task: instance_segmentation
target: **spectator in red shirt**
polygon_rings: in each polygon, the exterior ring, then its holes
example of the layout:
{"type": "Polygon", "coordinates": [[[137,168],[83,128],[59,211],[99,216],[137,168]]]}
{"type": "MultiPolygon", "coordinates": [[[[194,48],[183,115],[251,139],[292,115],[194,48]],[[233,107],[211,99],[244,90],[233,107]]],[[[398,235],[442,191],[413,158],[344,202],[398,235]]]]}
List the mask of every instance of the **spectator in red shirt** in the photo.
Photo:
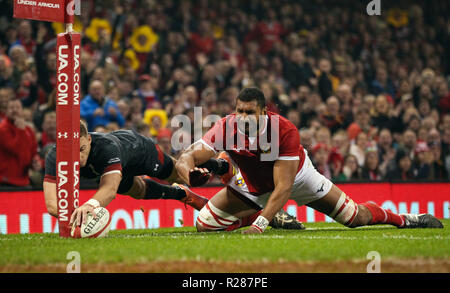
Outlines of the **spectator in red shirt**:
{"type": "Polygon", "coordinates": [[[17,30],[18,36],[18,43],[22,45],[26,50],[26,51],[29,55],[33,54],[35,49],[36,43],[33,39],[32,35],[33,31],[30,20],[22,20],[19,25],[17,30]]]}
{"type": "Polygon", "coordinates": [[[159,98],[153,86],[152,80],[151,76],[147,74],[144,74],[139,77],[139,87],[136,91],[136,93],[142,100],[144,109],[150,109],[154,107],[154,104],[159,102],[159,98]]]}
{"type": "Polygon", "coordinates": [[[259,52],[264,55],[270,51],[275,43],[281,41],[281,37],[286,33],[286,31],[281,24],[277,21],[276,17],[276,13],[274,9],[269,9],[267,13],[267,20],[259,22],[256,26],[245,38],[244,42],[246,43],[252,40],[256,40],[259,45],[259,52]]]}
{"type": "Polygon", "coordinates": [[[323,124],[329,128],[332,134],[333,134],[340,129],[345,129],[344,118],[340,113],[340,104],[338,99],[334,96],[330,96],[326,101],[326,111],[319,116],[323,124]]]}
{"type": "Polygon", "coordinates": [[[214,47],[214,41],[212,37],[212,31],[210,26],[210,22],[206,20],[202,20],[199,24],[197,32],[191,33],[189,39],[188,49],[191,62],[195,64],[197,62],[196,59],[197,54],[203,53],[209,55],[212,51],[214,47]]]}
{"type": "Polygon", "coordinates": [[[44,148],[49,144],[53,144],[56,143],[56,133],[57,125],[56,112],[52,111],[45,114],[44,115],[44,119],[42,125],[42,135],[40,141],[41,147],[44,148]]]}
{"type": "Polygon", "coordinates": [[[0,124],[0,184],[19,186],[26,186],[30,184],[29,171],[37,153],[37,144],[33,130],[27,124],[22,116],[23,107],[19,99],[13,99],[8,102],[6,114],[6,118],[0,124]]]}

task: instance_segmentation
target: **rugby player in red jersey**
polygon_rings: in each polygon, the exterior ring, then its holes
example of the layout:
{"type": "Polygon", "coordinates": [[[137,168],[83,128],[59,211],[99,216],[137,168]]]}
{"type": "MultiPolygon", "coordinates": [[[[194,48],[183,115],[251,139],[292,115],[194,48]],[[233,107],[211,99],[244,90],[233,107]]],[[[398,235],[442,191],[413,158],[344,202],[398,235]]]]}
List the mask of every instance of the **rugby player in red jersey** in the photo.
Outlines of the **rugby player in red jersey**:
{"type": "Polygon", "coordinates": [[[298,205],[306,205],[332,218],[336,221],[348,227],[381,224],[389,224],[402,228],[414,228],[418,227],[443,228],[442,223],[432,215],[426,214],[395,214],[371,202],[358,204],[329,180],[316,170],[301,144],[297,128],[289,121],[281,116],[266,110],[264,93],[256,87],[242,89],[236,99],[235,112],[218,121],[202,138],[185,150],[176,163],[176,168],[180,177],[189,185],[193,173],[199,176],[210,176],[206,170],[196,167],[213,157],[222,150],[226,151],[230,165],[228,186],[219,191],[201,210],[197,219],[196,226],[198,231],[233,230],[240,227],[251,226],[243,233],[262,233],[276,214],[286,203],[289,199],[293,199],[298,205]]]}

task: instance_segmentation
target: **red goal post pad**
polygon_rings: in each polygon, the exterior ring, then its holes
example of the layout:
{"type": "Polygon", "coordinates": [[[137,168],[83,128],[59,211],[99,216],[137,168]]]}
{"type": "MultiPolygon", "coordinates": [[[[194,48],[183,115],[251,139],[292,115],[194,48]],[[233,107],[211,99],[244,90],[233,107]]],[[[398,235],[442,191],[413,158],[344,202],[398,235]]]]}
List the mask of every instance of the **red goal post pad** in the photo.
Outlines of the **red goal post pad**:
{"type": "Polygon", "coordinates": [[[57,48],[56,46],[57,62],[56,106],[57,124],[57,155],[56,178],[58,215],[60,236],[65,237],[70,237],[70,229],[69,225],[70,217],[75,209],[79,206],[79,178],[80,144],[79,140],[80,136],[80,97],[81,89],[80,85],[81,51],[81,35],[78,33],[62,33],[57,35],[57,48]]]}
{"type": "Polygon", "coordinates": [[[78,0],[14,0],[14,18],[20,18],[44,21],[66,23],[73,23],[73,17],[75,10],[76,5],[79,5],[80,1],[78,0]]]}

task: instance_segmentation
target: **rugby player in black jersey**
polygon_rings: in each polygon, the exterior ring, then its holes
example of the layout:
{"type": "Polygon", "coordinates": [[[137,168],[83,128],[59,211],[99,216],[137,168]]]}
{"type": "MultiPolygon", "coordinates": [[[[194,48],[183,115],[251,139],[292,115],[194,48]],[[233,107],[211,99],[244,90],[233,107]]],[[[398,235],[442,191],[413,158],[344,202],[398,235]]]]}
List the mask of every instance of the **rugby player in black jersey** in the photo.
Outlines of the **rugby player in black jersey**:
{"type": "MultiPolygon", "coordinates": [[[[99,180],[99,188],[92,198],[73,212],[70,223],[74,221],[79,225],[89,211],[93,213],[94,208],[100,206],[106,207],[115,197],[117,193],[130,196],[136,199],[172,199],[179,200],[199,211],[209,200],[194,193],[185,186],[181,185],[165,185],[150,179],[144,179],[141,175],[146,175],[173,183],[183,183],[178,177],[175,167],[175,159],[162,152],[152,139],[143,136],[131,130],[121,130],[109,133],[88,133],[85,123],[81,120],[80,127],[80,176],[86,178],[94,178],[99,180]]],[[[49,213],[57,218],[56,175],[56,145],[47,154],[45,162],[45,174],[43,186],[46,205],[49,213]]],[[[192,173],[193,179],[198,181],[197,185],[203,185],[210,178],[200,176],[205,168],[220,175],[228,172],[228,163],[223,160],[212,159],[192,173]]]]}
{"type": "MultiPolygon", "coordinates": [[[[121,130],[108,133],[88,133],[86,124],[81,120],[80,125],[80,176],[86,178],[93,178],[99,180],[99,188],[92,198],[73,211],[69,224],[75,223],[79,225],[85,221],[87,213],[92,213],[95,217],[94,208],[99,206],[106,207],[115,197],[117,193],[130,196],[136,199],[171,199],[178,200],[200,211],[208,201],[208,199],[194,193],[187,186],[175,184],[184,182],[178,175],[175,165],[176,160],[161,151],[158,145],[151,139],[143,136],[131,130],[121,130]],[[173,185],[165,185],[150,179],[144,179],[142,175],[147,175],[151,177],[161,179],[173,185]]],[[[46,206],[49,213],[53,216],[58,217],[57,205],[56,170],[56,145],[50,149],[46,156],[45,165],[45,174],[43,186],[46,206]]],[[[211,172],[219,176],[228,176],[232,168],[226,160],[218,158],[209,160],[205,163],[191,170],[189,181],[191,186],[201,186],[209,180],[211,172]]],[[[292,216],[281,210],[271,224],[273,228],[304,229],[303,225],[292,216]]]]}

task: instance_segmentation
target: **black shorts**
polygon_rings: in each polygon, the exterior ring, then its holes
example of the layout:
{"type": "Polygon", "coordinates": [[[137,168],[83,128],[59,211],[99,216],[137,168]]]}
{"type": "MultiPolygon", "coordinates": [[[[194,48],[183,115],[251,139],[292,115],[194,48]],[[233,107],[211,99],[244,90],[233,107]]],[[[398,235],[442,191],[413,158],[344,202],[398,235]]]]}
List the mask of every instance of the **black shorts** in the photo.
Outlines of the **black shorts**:
{"type": "Polygon", "coordinates": [[[133,170],[124,169],[122,173],[122,179],[118,189],[118,194],[123,194],[129,191],[133,185],[135,176],[142,176],[146,175],[163,180],[168,178],[172,173],[174,166],[172,158],[167,155],[160,150],[159,146],[155,144],[151,141],[149,148],[149,155],[144,158],[141,166],[133,170]]]}

